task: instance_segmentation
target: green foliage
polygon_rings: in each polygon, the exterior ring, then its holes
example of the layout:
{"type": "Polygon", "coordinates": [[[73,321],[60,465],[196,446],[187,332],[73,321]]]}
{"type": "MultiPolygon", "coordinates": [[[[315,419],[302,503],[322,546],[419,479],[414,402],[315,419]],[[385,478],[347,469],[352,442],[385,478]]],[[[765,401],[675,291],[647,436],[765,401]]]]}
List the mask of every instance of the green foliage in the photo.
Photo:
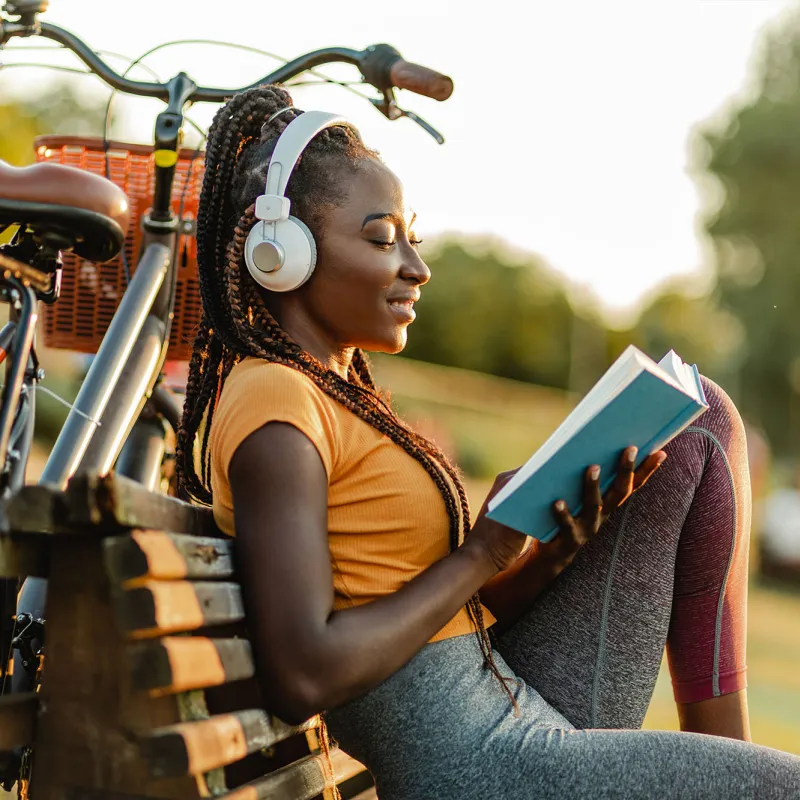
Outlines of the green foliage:
{"type": "Polygon", "coordinates": [[[489,245],[469,247],[450,239],[442,244],[435,253],[425,255],[433,276],[424,290],[418,318],[411,329],[405,354],[412,358],[558,387],[567,386],[569,367],[568,347],[572,313],[563,284],[539,261],[532,258],[526,263],[512,264],[489,245]]]}
{"type": "Polygon", "coordinates": [[[694,297],[684,293],[678,285],[666,287],[644,307],[634,329],[611,336],[615,344],[614,355],[629,343],[634,343],[655,359],[661,358],[669,349],[674,349],[686,362],[699,364],[704,374],[722,384],[729,393],[737,394],[738,360],[747,335],[738,318],[731,313],[718,307],[713,297],[694,297]]]}
{"type": "Polygon", "coordinates": [[[672,347],[688,361],[700,364],[704,372],[730,389],[735,388],[736,359],[744,334],[736,316],[715,306],[708,297],[693,297],[684,293],[677,284],[664,289],[649,302],[632,328],[625,330],[608,329],[589,297],[568,296],[568,285],[539,260],[513,261],[490,242],[469,243],[447,240],[425,257],[433,276],[423,292],[418,319],[410,330],[405,356],[581,393],[587,391],[616,357],[630,344],[634,344],[658,360],[672,347]]]}
{"type": "Polygon", "coordinates": [[[796,13],[765,37],[759,70],[758,93],[750,103],[734,110],[722,131],[708,127],[701,135],[703,150],[698,161],[719,182],[724,197],[720,206],[707,209],[705,223],[713,242],[718,272],[718,300],[721,308],[733,314],[748,333],[740,353],[738,402],[744,413],[763,425],[778,452],[796,452],[800,444],[800,315],[797,306],[800,295],[800,83],[800,13],[796,13]]]}

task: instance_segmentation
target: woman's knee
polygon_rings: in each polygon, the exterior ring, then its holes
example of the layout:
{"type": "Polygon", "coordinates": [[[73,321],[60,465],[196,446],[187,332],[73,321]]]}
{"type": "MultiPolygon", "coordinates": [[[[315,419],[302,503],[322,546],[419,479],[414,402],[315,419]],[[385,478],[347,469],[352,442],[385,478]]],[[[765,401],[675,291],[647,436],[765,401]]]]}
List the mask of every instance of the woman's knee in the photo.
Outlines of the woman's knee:
{"type": "Polygon", "coordinates": [[[724,444],[739,438],[744,442],[744,425],[740,414],[735,404],[723,388],[705,376],[701,376],[701,381],[709,408],[696,422],[696,426],[707,430],[718,438],[724,444]]]}

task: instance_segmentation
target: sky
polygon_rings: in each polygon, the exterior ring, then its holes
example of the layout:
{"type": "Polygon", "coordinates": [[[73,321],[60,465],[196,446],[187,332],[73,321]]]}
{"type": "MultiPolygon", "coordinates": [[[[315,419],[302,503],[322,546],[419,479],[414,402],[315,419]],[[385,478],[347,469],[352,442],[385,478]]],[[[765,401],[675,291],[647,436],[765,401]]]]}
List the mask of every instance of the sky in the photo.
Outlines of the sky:
{"type": "MultiPolygon", "coordinates": [[[[445,72],[455,80],[455,93],[445,104],[400,91],[399,104],[419,113],[447,137],[442,147],[407,118],[390,123],[364,101],[336,87],[297,89],[297,106],[335,111],[348,116],[404,183],[408,203],[418,215],[417,232],[424,238],[448,232],[495,236],[516,250],[535,253],[570,279],[575,291],[597,296],[609,318],[622,324],[660,283],[676,276],[689,287],[701,287],[710,275],[711,255],[700,226],[701,195],[691,168],[693,131],[699,122],[725,120],[725,110],[752,91],[752,61],[763,29],[795,5],[791,0],[494,0],[413,0],[380,6],[372,0],[288,3],[193,0],[141,0],[109,3],[105,0],[51,0],[45,19],[73,30],[92,46],[133,56],[171,39],[210,38],[259,47],[289,58],[315,48],[336,45],[359,48],[386,40],[406,58],[445,72]]],[[[234,87],[254,81],[275,66],[270,60],[221,47],[185,45],[161,51],[146,62],[164,78],[184,69],[200,84],[234,87]]],[[[132,100],[118,104],[126,135],[147,142],[159,105],[153,101],[132,100]]],[[[29,57],[65,64],[75,63],[57,53],[2,55],[8,61],[29,57]]],[[[24,80],[34,88],[56,79],[51,71],[30,70],[24,80]]],[[[215,108],[201,104],[191,114],[206,126],[215,108]]],[[[87,92],[100,88],[95,78],[76,77],[87,92]]],[[[357,71],[338,68],[328,74],[357,79],[357,71]]]]}

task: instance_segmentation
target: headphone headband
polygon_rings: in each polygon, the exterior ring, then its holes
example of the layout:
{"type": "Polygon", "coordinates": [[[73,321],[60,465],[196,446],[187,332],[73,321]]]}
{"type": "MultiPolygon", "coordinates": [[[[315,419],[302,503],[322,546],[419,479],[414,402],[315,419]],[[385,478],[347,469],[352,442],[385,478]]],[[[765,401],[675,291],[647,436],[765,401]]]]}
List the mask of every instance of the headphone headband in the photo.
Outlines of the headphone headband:
{"type": "Polygon", "coordinates": [[[326,128],[338,125],[351,126],[342,115],[319,111],[307,111],[294,118],[281,133],[270,161],[267,174],[265,194],[284,196],[291,173],[304,150],[317,134],[326,128]]]}

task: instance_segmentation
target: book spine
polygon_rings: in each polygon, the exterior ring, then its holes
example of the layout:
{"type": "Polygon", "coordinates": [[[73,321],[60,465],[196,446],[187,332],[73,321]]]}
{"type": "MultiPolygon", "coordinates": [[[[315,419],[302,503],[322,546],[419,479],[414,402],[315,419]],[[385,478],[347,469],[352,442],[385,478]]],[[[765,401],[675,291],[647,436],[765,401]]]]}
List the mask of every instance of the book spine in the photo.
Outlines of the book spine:
{"type": "Polygon", "coordinates": [[[702,385],[701,378],[699,371],[696,365],[692,365],[693,374],[697,386],[698,392],[698,396],[703,404],[708,407],[707,399],[705,393],[704,389],[702,385]]]}

